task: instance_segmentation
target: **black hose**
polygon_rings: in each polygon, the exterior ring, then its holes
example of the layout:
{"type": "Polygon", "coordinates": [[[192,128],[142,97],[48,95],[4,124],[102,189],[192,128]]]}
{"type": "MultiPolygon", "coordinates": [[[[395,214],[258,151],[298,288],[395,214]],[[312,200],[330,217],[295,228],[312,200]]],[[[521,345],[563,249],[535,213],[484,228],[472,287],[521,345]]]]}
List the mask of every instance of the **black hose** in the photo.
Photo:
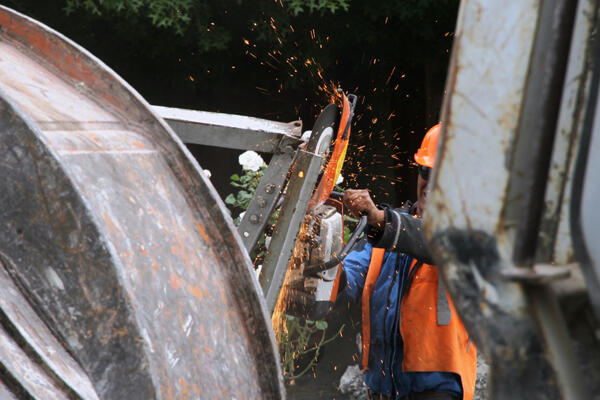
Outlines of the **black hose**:
{"type": "Polygon", "coordinates": [[[365,230],[367,226],[367,216],[365,215],[360,218],[358,225],[346,245],[338,256],[326,262],[315,264],[305,267],[303,272],[304,276],[309,276],[316,277],[317,273],[333,268],[339,264],[347,255],[356,243],[359,237],[365,230]]]}

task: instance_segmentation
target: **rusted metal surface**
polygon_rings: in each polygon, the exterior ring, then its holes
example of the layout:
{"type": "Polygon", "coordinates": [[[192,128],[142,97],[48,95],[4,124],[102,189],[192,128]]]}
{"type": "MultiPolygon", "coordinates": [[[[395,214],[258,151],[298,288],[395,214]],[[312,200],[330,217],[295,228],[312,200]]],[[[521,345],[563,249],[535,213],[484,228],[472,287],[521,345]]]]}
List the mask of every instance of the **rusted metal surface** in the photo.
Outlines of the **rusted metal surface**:
{"type": "Polygon", "coordinates": [[[526,303],[522,289],[518,284],[507,282],[501,275],[502,267],[510,256],[504,243],[507,239],[497,232],[509,177],[504,154],[509,147],[518,124],[519,111],[528,68],[528,59],[532,49],[539,5],[537,0],[507,3],[496,1],[486,3],[485,7],[477,1],[463,1],[460,8],[447,85],[447,92],[442,113],[443,128],[438,147],[436,165],[431,180],[432,190],[428,204],[425,224],[427,235],[436,238],[435,249],[449,290],[463,321],[490,364],[495,365],[492,361],[501,360],[503,352],[518,361],[520,350],[534,344],[509,340],[516,334],[527,333],[530,338],[535,330],[526,313],[526,303]],[[475,173],[461,174],[455,171],[464,171],[467,160],[475,173]]]}
{"type": "Polygon", "coordinates": [[[600,180],[600,143],[600,105],[595,110],[595,120],[593,130],[593,135],[590,140],[589,153],[586,169],[585,187],[583,188],[581,210],[581,223],[584,236],[584,240],[588,249],[591,262],[590,266],[593,270],[597,281],[600,281],[600,246],[597,245],[600,243],[600,214],[597,207],[600,202],[600,187],[597,185],[600,180]]]}
{"type": "Polygon", "coordinates": [[[573,187],[571,203],[571,230],[574,240],[576,253],[580,262],[591,302],[597,319],[600,320],[600,252],[598,248],[599,232],[597,205],[600,198],[600,192],[598,188],[598,173],[600,166],[600,121],[598,114],[600,107],[599,94],[600,96],[600,47],[596,44],[592,56],[592,73],[590,100],[587,105],[581,137],[581,142],[578,151],[573,180],[573,187]]]}
{"type": "Polygon", "coordinates": [[[579,145],[583,123],[585,107],[589,100],[590,96],[592,36],[597,16],[597,0],[580,0],[578,4],[567,68],[558,118],[554,145],[546,190],[542,221],[542,226],[537,255],[538,260],[552,261],[559,264],[568,264],[574,261],[573,246],[570,230],[569,209],[572,187],[572,178],[575,161],[575,154],[579,145]]]}
{"type": "MultiPolygon", "coordinates": [[[[551,258],[539,259],[539,237],[552,237],[555,232],[542,230],[542,221],[546,189],[550,178],[550,164],[555,143],[557,124],[568,61],[577,6],[576,2],[561,0],[551,0],[542,2],[539,14],[534,45],[529,64],[529,75],[526,83],[518,126],[511,151],[506,153],[509,159],[510,178],[504,208],[502,229],[513,238],[511,260],[517,268],[534,271],[533,264],[537,261],[552,262],[551,258]]],[[[586,399],[591,396],[585,385],[564,318],[550,286],[538,280],[534,285],[525,285],[524,289],[530,306],[530,312],[539,328],[539,338],[544,341],[544,350],[554,370],[554,378],[561,394],[568,399],[586,399]]],[[[537,368],[531,363],[530,369],[537,368]]],[[[562,153],[565,149],[557,149],[562,153]]]]}
{"type": "Polygon", "coordinates": [[[145,398],[283,398],[284,392],[274,339],[260,290],[246,253],[221,200],[179,139],[138,94],[93,56],[55,32],[5,8],[0,8],[0,172],[2,187],[0,191],[0,244],[4,266],[39,316],[87,374],[99,399],[145,398]]]}
{"type": "Polygon", "coordinates": [[[576,7],[576,2],[561,0],[545,0],[540,8],[534,45],[528,65],[529,73],[525,84],[519,119],[519,124],[514,137],[511,151],[506,153],[510,177],[506,194],[507,196],[502,217],[502,229],[515,234],[513,240],[512,261],[520,266],[529,266],[534,264],[542,214],[544,196],[549,174],[549,167],[553,149],[556,125],[567,64],[576,7]]]}
{"type": "Polygon", "coordinates": [[[524,268],[514,267],[508,268],[503,271],[503,276],[510,280],[532,284],[536,285],[549,283],[569,278],[572,267],[567,265],[561,266],[549,264],[536,264],[529,268],[524,268]]]}
{"type": "MultiPolygon", "coordinates": [[[[579,377],[567,336],[553,295],[535,269],[529,269],[535,261],[549,263],[554,260],[535,260],[538,237],[548,233],[540,223],[563,83],[576,3],[561,0],[544,2],[532,0],[513,2],[464,0],[461,5],[442,115],[443,132],[439,144],[426,220],[426,229],[459,314],[492,368],[489,384],[492,399],[559,399],[561,390],[565,398],[582,399],[588,398],[579,377]],[[516,276],[536,276],[536,288],[510,281],[516,276]],[[520,274],[514,274],[517,268],[525,268],[520,274]],[[548,358],[554,362],[554,369],[548,362],[548,358]]],[[[558,270],[546,275],[555,278],[565,274],[558,270]]]]}

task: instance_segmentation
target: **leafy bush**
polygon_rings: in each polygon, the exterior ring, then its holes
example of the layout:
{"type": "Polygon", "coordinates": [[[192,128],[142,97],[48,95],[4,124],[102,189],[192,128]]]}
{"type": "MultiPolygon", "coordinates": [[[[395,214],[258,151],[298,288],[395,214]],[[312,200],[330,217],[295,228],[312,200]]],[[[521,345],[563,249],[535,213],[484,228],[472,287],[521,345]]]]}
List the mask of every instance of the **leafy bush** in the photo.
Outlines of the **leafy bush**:
{"type": "Polygon", "coordinates": [[[291,382],[302,376],[307,372],[317,363],[322,346],[332,341],[342,334],[345,325],[342,325],[338,332],[330,338],[326,339],[327,322],[323,320],[314,321],[297,317],[290,315],[284,315],[284,330],[280,331],[277,338],[279,345],[284,376],[291,382]],[[302,365],[301,359],[308,357],[308,361],[306,365],[302,365]],[[297,371],[300,367],[301,371],[297,371]]]}

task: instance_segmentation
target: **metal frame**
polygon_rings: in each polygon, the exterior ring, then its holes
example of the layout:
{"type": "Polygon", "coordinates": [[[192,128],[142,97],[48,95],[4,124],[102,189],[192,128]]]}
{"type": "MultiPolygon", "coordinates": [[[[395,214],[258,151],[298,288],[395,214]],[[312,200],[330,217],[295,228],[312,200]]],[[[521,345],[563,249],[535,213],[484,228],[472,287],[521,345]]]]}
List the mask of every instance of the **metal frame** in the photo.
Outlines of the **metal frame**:
{"type": "Polygon", "coordinates": [[[250,150],[274,154],[238,227],[237,228],[248,254],[254,249],[267,224],[284,187],[287,176],[295,160],[299,146],[303,142],[300,138],[302,126],[301,121],[285,123],[238,115],[216,113],[158,106],[152,107],[169,124],[184,143],[196,144],[241,150],[250,150]]]}
{"type": "Polygon", "coordinates": [[[260,237],[264,232],[269,219],[272,214],[284,188],[286,179],[296,157],[296,148],[288,144],[287,138],[282,139],[279,152],[273,155],[268,167],[264,174],[250,203],[238,227],[238,231],[242,237],[246,250],[250,253],[256,245],[260,237]]]}
{"type": "Polygon", "coordinates": [[[288,173],[289,180],[286,193],[259,279],[266,299],[268,311],[272,313],[275,308],[293,250],[312,194],[318,181],[319,174],[331,141],[333,129],[325,129],[335,122],[336,106],[332,104],[322,113],[323,117],[315,121],[315,128],[318,133],[312,136],[306,151],[300,149],[301,122],[297,121],[288,124],[237,115],[222,114],[155,106],[154,110],[167,121],[184,143],[188,143],[273,153],[273,157],[237,229],[249,254],[263,233],[276,204],[284,189],[288,173]]]}
{"type": "Polygon", "coordinates": [[[266,299],[268,312],[273,313],[284,281],[287,269],[308,205],[317,182],[320,170],[324,160],[322,155],[304,151],[300,151],[298,156],[288,184],[285,198],[272,237],[268,253],[265,259],[260,277],[260,282],[266,299]]]}
{"type": "Polygon", "coordinates": [[[491,366],[489,385],[492,398],[549,399],[562,395],[570,399],[589,399],[551,283],[567,276],[567,268],[553,264],[569,261],[571,241],[562,242],[558,235],[568,216],[564,206],[573,170],[573,151],[579,144],[582,109],[588,101],[589,62],[598,0],[572,2],[564,0],[511,2],[489,1],[483,7],[479,1],[462,0],[442,116],[443,131],[437,150],[436,168],[431,179],[432,189],[427,211],[425,226],[455,305],[470,333],[491,366]],[[462,175],[455,172],[467,168],[478,170],[477,174],[462,175]]]}

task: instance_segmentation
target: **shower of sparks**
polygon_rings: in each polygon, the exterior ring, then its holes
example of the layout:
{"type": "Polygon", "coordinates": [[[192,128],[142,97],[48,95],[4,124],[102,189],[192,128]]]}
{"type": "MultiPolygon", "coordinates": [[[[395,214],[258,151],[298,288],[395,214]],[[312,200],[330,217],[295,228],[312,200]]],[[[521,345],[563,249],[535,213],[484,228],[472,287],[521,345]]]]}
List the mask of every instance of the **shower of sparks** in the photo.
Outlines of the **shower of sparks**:
{"type": "MultiPolygon", "coordinates": [[[[414,143],[414,131],[407,127],[396,127],[402,118],[401,110],[392,109],[387,115],[379,115],[374,104],[369,104],[365,96],[359,96],[358,111],[354,118],[354,125],[360,124],[361,130],[354,127],[343,174],[345,179],[344,186],[357,188],[358,182],[368,185],[372,193],[382,197],[393,197],[394,186],[403,182],[403,178],[396,175],[398,169],[409,167],[412,154],[405,150],[407,137],[414,143]],[[390,149],[384,154],[373,154],[374,143],[381,148],[390,149]]],[[[246,37],[242,39],[246,55],[254,60],[267,70],[279,74],[272,74],[275,81],[274,89],[267,89],[256,85],[256,90],[267,95],[281,94],[285,88],[279,77],[283,74],[304,82],[304,77],[312,78],[316,92],[329,103],[333,102],[340,104],[341,95],[338,90],[340,85],[326,76],[317,56],[303,56],[299,42],[293,38],[302,34],[300,30],[296,30],[292,24],[279,25],[278,21],[271,16],[264,16],[261,22],[254,22],[253,26],[257,28],[259,23],[264,23],[274,35],[273,48],[261,54],[256,44],[246,37]],[[290,56],[285,56],[284,42],[294,46],[299,50],[290,56]]],[[[392,95],[406,102],[412,102],[411,93],[407,93],[406,86],[407,73],[400,65],[391,65],[383,58],[374,57],[370,59],[358,56],[356,62],[386,79],[382,86],[373,81],[370,87],[362,88],[363,93],[370,93],[379,96],[392,95]]],[[[275,310],[272,316],[272,322],[278,341],[286,331],[284,316],[289,307],[292,295],[289,291],[291,275],[302,266],[302,242],[298,240],[292,256],[275,310]]],[[[314,28],[305,33],[315,49],[321,49],[332,40],[329,36],[322,37],[314,28]]],[[[298,238],[306,236],[307,225],[305,220],[298,238]]],[[[353,87],[351,91],[360,95],[359,87],[353,87]]],[[[273,0],[283,8],[282,0],[273,0]]],[[[454,35],[450,32],[445,32],[444,37],[454,35]]],[[[384,25],[389,23],[389,18],[385,17],[384,25]]],[[[336,67],[344,67],[335,60],[336,67]]],[[[300,113],[301,107],[296,106],[296,112],[300,113]]]]}

